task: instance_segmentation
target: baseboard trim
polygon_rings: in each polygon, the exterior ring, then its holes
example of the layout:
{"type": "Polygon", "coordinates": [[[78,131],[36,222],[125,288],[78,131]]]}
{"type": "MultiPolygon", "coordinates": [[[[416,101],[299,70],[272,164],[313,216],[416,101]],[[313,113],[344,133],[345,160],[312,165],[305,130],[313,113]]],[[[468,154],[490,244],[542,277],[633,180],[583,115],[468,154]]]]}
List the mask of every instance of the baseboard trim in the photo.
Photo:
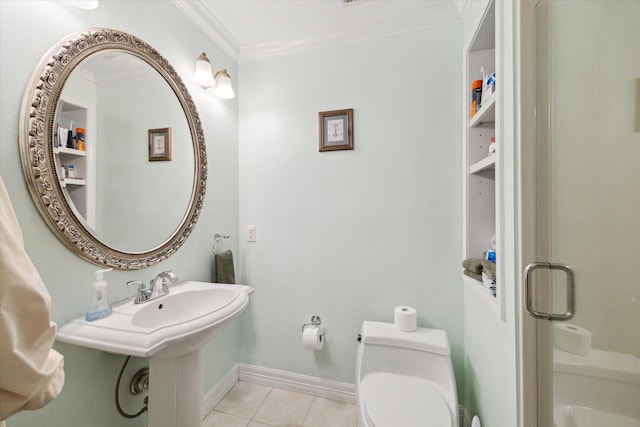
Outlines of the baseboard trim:
{"type": "Polygon", "coordinates": [[[224,397],[238,381],[239,374],[238,364],[235,364],[230,371],[203,396],[202,415],[203,420],[224,397]]]}
{"type": "Polygon", "coordinates": [[[239,363],[238,366],[238,380],[265,385],[281,389],[306,393],[315,396],[351,403],[355,403],[356,399],[355,392],[355,385],[353,384],[334,381],[273,369],[239,363]]]}
{"type": "MultiPolygon", "coordinates": [[[[264,385],[281,389],[306,393],[315,396],[351,403],[356,403],[355,384],[332,381],[305,375],[240,363],[234,366],[211,390],[204,395],[203,399],[202,418],[206,417],[233,387],[239,380],[264,385]]],[[[463,427],[470,427],[471,419],[469,412],[463,405],[459,405],[459,424],[463,427]]]]}

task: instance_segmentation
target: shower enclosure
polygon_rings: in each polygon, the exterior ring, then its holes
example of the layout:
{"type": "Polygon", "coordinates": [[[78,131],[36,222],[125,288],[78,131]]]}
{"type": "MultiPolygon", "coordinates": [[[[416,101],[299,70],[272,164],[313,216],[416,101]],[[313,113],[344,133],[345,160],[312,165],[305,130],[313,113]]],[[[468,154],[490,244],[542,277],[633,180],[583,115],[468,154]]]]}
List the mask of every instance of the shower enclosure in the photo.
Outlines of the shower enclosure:
{"type": "Polygon", "coordinates": [[[521,88],[523,183],[522,187],[523,269],[529,264],[522,292],[523,302],[530,314],[523,314],[523,426],[589,427],[597,426],[640,427],[640,0],[553,1],[521,2],[521,88]]]}

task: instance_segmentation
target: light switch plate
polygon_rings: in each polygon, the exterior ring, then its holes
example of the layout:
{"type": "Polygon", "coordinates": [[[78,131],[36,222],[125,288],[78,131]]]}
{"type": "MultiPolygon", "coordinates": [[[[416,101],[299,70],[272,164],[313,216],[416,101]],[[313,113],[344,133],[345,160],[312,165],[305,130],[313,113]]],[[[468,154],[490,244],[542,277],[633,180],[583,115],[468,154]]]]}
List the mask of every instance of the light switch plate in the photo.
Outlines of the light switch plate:
{"type": "Polygon", "coordinates": [[[250,242],[255,242],[256,240],[256,226],[254,225],[249,225],[248,228],[247,241],[250,242]]]}

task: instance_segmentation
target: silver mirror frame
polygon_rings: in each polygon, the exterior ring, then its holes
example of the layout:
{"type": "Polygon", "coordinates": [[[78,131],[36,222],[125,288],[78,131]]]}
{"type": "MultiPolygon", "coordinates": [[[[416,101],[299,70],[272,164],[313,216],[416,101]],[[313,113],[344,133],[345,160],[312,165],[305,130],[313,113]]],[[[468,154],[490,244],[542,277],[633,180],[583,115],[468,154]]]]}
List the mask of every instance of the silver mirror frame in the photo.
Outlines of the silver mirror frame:
{"type": "Polygon", "coordinates": [[[41,215],[49,227],[65,246],[82,258],[94,264],[122,270],[135,270],[149,267],[166,259],[176,252],[192,232],[203,207],[207,178],[207,160],[205,140],[200,119],[193,101],[182,80],[168,61],[157,51],[144,41],[130,34],[112,29],[96,28],[68,37],[48,51],[37,66],[28,83],[21,110],[18,139],[23,170],[30,193],[41,215]],[[53,135],[56,109],[64,86],[71,73],[87,57],[106,50],[125,52],[138,57],[153,67],[168,83],[180,102],[189,126],[194,152],[194,178],[189,206],[179,225],[169,237],[156,247],[143,252],[128,252],[112,248],[98,239],[74,213],[65,196],[56,174],[53,149],[53,135]]]}

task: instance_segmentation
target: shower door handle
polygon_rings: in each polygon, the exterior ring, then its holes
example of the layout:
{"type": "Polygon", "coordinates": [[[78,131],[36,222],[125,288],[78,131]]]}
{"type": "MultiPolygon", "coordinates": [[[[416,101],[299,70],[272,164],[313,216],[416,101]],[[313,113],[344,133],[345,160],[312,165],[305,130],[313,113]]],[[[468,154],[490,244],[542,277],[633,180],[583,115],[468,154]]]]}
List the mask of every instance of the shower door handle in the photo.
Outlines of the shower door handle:
{"type": "Polygon", "coordinates": [[[534,262],[526,266],[524,273],[525,291],[525,308],[530,315],[538,319],[559,320],[563,321],[571,319],[575,312],[574,278],[572,270],[566,265],[543,262],[534,262]],[[563,313],[549,313],[541,311],[537,311],[533,306],[533,291],[532,274],[535,269],[544,269],[565,271],[566,279],[566,311],[563,313]]]}

